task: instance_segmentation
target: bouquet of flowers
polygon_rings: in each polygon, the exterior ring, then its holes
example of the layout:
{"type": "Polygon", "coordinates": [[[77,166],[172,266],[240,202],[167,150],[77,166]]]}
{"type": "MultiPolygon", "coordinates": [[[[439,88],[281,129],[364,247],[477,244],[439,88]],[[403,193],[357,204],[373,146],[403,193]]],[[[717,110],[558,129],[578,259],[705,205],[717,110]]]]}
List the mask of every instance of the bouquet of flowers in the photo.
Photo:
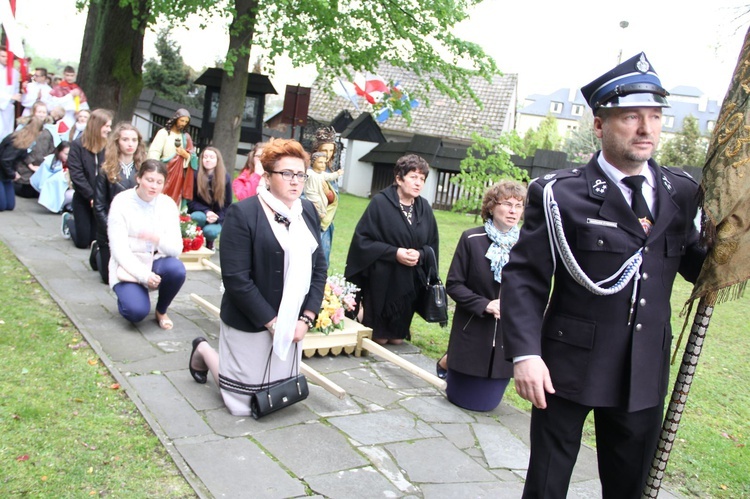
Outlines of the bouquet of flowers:
{"type": "Polygon", "coordinates": [[[328,277],[325,286],[323,302],[314,327],[310,332],[320,332],[327,335],[337,329],[341,330],[344,329],[344,315],[346,311],[353,311],[356,305],[355,300],[356,293],[361,289],[344,279],[343,275],[337,274],[328,277]]]}
{"type": "Polygon", "coordinates": [[[183,252],[200,249],[203,246],[204,238],[202,230],[195,221],[193,221],[189,215],[182,213],[179,218],[183,245],[183,252]]]}

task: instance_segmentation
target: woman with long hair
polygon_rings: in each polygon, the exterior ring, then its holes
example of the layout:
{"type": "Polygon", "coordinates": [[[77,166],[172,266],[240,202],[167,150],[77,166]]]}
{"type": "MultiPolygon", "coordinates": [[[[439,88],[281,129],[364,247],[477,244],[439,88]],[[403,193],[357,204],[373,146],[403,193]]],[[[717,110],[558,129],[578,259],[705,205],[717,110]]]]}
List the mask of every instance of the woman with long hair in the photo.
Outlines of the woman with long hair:
{"type": "Polygon", "coordinates": [[[225,212],[232,201],[232,184],[230,175],[226,171],[220,150],[209,146],[202,151],[199,160],[199,167],[195,174],[193,198],[187,202],[188,212],[193,220],[202,228],[208,249],[213,249],[215,241],[221,232],[225,212]]]}
{"type": "Polygon", "coordinates": [[[102,280],[106,285],[109,280],[108,264],[110,257],[109,243],[107,233],[107,219],[111,203],[114,197],[121,192],[136,186],[136,175],[139,167],[146,158],[146,152],[140,132],[132,125],[126,122],[118,123],[110,135],[105,150],[105,158],[100,173],[96,179],[96,187],[94,203],[94,211],[96,216],[97,234],[97,245],[98,251],[95,256],[102,280]]]}
{"type": "Polygon", "coordinates": [[[261,159],[267,188],[260,188],[257,195],[233,204],[228,208],[221,238],[221,269],[225,291],[221,302],[219,346],[218,352],[202,337],[194,338],[188,368],[196,383],[206,383],[210,370],[231,415],[250,416],[250,399],[265,380],[272,385],[288,378],[293,368],[300,360],[302,348],[291,348],[302,341],[309,328],[313,326],[322,302],[327,270],[321,247],[318,216],[311,202],[300,199],[305,181],[308,156],[300,144],[293,140],[276,140],[265,148],[261,159]],[[273,353],[268,376],[264,372],[271,352],[273,353]]]}
{"type": "Polygon", "coordinates": [[[119,313],[127,320],[134,323],[140,322],[149,314],[151,307],[149,291],[159,290],[155,310],[155,318],[160,328],[166,330],[172,329],[174,324],[167,314],[167,309],[185,281],[186,271],[183,263],[178,257],[182,251],[182,242],[177,205],[169,196],[162,194],[166,182],[167,166],[158,160],[146,160],[141,164],[136,177],[137,188],[124,190],[111,201],[108,222],[108,236],[111,255],[109,262],[109,284],[117,296],[119,313]]]}
{"type": "Polygon", "coordinates": [[[248,153],[246,162],[239,174],[234,180],[232,184],[233,191],[238,200],[242,200],[248,197],[255,196],[259,185],[262,181],[264,170],[260,159],[262,155],[265,143],[256,143],[248,153]]]}
{"type": "MultiPolygon", "coordinates": [[[[96,235],[96,219],[93,208],[96,184],[96,177],[104,160],[104,150],[107,143],[107,138],[111,130],[113,115],[111,111],[103,109],[96,109],[92,113],[84,133],[79,138],[72,142],[68,159],[69,175],[75,191],[72,204],[72,214],[65,212],[62,216],[62,231],[64,236],[68,232],[76,247],[84,249],[90,246],[96,235]]],[[[96,267],[95,259],[90,258],[91,267],[96,267]]]]}
{"type": "Polygon", "coordinates": [[[15,180],[14,189],[17,196],[25,198],[38,198],[38,192],[32,186],[30,182],[31,176],[36,172],[46,156],[54,151],[54,142],[51,133],[43,127],[46,116],[46,106],[42,105],[36,108],[45,112],[31,116],[27,124],[12,134],[12,147],[24,153],[19,153],[18,158],[15,163],[15,169],[19,174],[19,178],[15,180]]]}

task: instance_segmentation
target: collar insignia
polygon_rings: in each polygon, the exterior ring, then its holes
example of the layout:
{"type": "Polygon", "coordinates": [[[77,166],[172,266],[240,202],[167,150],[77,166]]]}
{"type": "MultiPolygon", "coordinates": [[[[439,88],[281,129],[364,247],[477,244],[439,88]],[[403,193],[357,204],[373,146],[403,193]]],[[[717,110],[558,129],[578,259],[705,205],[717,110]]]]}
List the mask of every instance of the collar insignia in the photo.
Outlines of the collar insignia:
{"type": "Polygon", "coordinates": [[[592,184],[592,189],[595,194],[602,196],[607,192],[608,184],[605,180],[600,179],[596,179],[592,184]]]}
{"type": "Polygon", "coordinates": [[[673,189],[673,186],[664,174],[662,174],[662,181],[665,188],[666,188],[668,192],[672,193],[673,189]]]}
{"type": "Polygon", "coordinates": [[[551,173],[546,175],[542,178],[545,180],[549,180],[555,177],[556,175],[555,173],[551,173]]]}

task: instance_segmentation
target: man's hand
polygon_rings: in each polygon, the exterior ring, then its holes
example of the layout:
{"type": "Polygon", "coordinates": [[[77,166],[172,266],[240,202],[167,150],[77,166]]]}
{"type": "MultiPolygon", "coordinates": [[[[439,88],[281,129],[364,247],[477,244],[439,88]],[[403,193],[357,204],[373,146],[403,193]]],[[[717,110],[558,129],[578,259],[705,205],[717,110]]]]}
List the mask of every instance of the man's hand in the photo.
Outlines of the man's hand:
{"type": "Polygon", "coordinates": [[[529,401],[536,407],[540,409],[545,409],[547,405],[545,393],[555,393],[551,380],[547,366],[541,358],[537,357],[526,359],[514,364],[514,376],[516,391],[523,398],[529,401]]]}

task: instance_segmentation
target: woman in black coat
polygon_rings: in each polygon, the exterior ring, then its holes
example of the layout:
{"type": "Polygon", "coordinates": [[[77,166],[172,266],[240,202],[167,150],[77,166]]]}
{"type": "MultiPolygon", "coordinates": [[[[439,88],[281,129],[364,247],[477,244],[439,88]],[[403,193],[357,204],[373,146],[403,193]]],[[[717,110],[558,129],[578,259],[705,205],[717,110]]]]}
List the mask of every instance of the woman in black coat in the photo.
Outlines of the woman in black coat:
{"type": "Polygon", "coordinates": [[[456,303],[449,343],[448,352],[437,364],[438,376],[447,378],[446,394],[449,401],[463,408],[478,411],[489,411],[498,406],[513,373],[513,364],[505,360],[502,343],[502,331],[500,327],[500,296],[502,268],[508,260],[508,253],[518,238],[519,230],[517,226],[522,214],[526,189],[518,182],[506,180],[497,183],[488,189],[484,197],[481,214],[485,222],[484,226],[465,231],[459,241],[447,276],[446,291],[456,303]]]}
{"type": "Polygon", "coordinates": [[[137,186],[136,175],[141,164],[146,158],[146,152],[140,132],[132,125],[126,122],[121,122],[115,128],[108,140],[105,150],[105,158],[100,173],[96,178],[96,186],[94,202],[94,211],[96,218],[96,235],[98,251],[95,256],[97,264],[102,280],[105,284],[109,284],[109,261],[110,257],[109,242],[107,233],[108,227],[107,219],[112,200],[118,193],[137,186]]]}
{"type": "MultiPolygon", "coordinates": [[[[68,160],[68,167],[69,175],[75,191],[73,196],[72,207],[73,213],[63,213],[62,228],[63,235],[68,232],[76,247],[84,249],[90,246],[96,235],[96,220],[93,209],[97,176],[100,168],[104,161],[104,150],[111,128],[113,115],[109,110],[98,109],[93,111],[83,135],[71,143],[68,160]]],[[[92,266],[97,266],[91,258],[92,266]]]]}
{"type": "Polygon", "coordinates": [[[361,305],[363,309],[363,324],[373,329],[373,340],[381,344],[400,344],[405,339],[410,339],[410,326],[420,285],[424,279],[420,272],[424,259],[424,246],[429,245],[438,257],[438,228],[430,205],[420,194],[429,171],[429,166],[423,158],[413,154],[398,158],[394,170],[396,183],[374,196],[358,223],[349,248],[345,273],[347,279],[361,288],[361,305]]]}

